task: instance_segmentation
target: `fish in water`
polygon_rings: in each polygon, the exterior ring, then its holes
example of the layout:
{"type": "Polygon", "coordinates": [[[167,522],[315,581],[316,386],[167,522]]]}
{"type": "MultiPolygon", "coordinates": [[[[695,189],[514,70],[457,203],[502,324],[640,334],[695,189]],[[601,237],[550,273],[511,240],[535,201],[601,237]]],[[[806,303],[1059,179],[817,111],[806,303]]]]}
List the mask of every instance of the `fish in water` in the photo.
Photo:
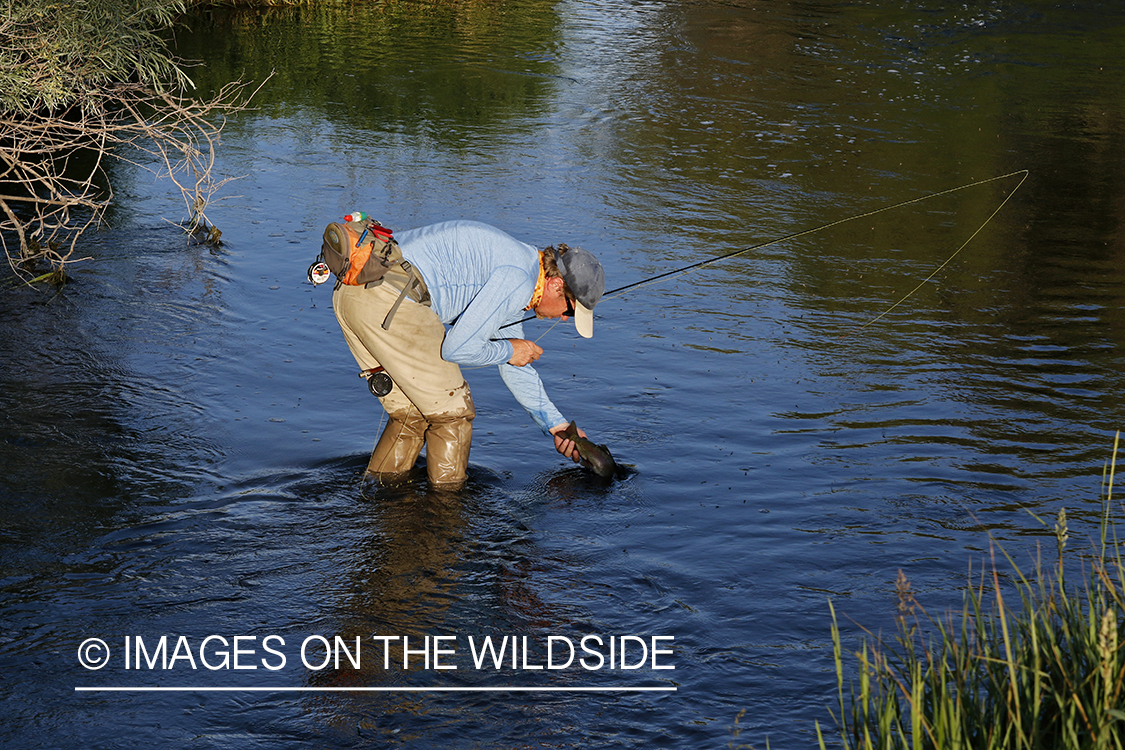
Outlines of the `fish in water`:
{"type": "Polygon", "coordinates": [[[617,466],[609,450],[604,444],[596,445],[590,440],[580,435],[575,422],[571,421],[569,425],[562,432],[558,433],[561,437],[572,440],[579,454],[581,464],[602,478],[610,478],[614,476],[617,466]]]}

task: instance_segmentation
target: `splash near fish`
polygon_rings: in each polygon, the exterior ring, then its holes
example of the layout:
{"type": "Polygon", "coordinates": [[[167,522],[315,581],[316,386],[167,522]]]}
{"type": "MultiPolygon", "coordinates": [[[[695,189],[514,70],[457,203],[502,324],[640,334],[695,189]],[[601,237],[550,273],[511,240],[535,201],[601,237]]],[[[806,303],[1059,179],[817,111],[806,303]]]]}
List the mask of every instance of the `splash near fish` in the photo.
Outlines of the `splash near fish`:
{"type": "Polygon", "coordinates": [[[605,444],[595,444],[590,440],[580,435],[576,423],[572,420],[566,428],[558,434],[562,437],[573,441],[580,457],[580,464],[600,477],[608,479],[613,477],[617,470],[617,465],[605,444]]]}

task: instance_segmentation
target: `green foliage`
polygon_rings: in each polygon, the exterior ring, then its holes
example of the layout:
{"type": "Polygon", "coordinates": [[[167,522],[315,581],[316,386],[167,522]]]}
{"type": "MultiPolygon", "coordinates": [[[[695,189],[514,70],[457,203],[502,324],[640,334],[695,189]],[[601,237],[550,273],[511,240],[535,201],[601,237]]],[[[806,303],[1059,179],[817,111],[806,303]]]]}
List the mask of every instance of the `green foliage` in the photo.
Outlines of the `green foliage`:
{"type": "Polygon", "coordinates": [[[114,194],[104,168],[106,158],[134,158],[140,153],[179,186],[191,215],[188,231],[212,231],[204,213],[211,196],[228,180],[213,179],[212,169],[225,115],[244,108],[246,87],[237,82],[223,86],[202,102],[183,95],[190,83],[162,36],[187,9],[188,0],[0,0],[0,87],[0,245],[12,271],[28,283],[64,280],[63,266],[73,257],[80,235],[99,222],[114,194]],[[51,269],[41,274],[44,263],[51,269]]]}
{"type": "MultiPolygon", "coordinates": [[[[1065,511],[1060,511],[1054,525],[1058,563],[1045,567],[1037,561],[1032,579],[1025,576],[1009,557],[1015,575],[1008,589],[1003,585],[995,563],[964,596],[964,605],[957,617],[930,618],[915,599],[904,575],[899,576],[898,634],[892,644],[870,634],[856,655],[859,685],[846,685],[843,649],[834,609],[832,630],[837,673],[842,747],[847,749],[954,748],[995,749],[1005,748],[1118,749],[1125,746],[1125,657],[1122,653],[1122,615],[1125,611],[1125,581],[1117,539],[1107,540],[1114,463],[1108,466],[1100,550],[1094,550],[1082,588],[1073,591],[1064,584],[1064,556],[1069,538],[1065,511]],[[1005,599],[1013,590],[1020,600],[1018,610],[1005,599]]],[[[818,726],[821,748],[826,744],[818,726]]]]}
{"type": "MultiPolygon", "coordinates": [[[[488,51],[493,34],[517,34],[526,39],[529,56],[555,31],[554,0],[424,0],[408,3],[349,0],[0,0],[0,246],[13,272],[26,281],[43,280],[42,267],[59,270],[74,257],[80,235],[99,223],[114,194],[104,166],[108,158],[130,158],[170,177],[180,189],[190,216],[184,228],[193,235],[214,230],[205,214],[211,198],[228,180],[213,176],[217,145],[228,115],[241,110],[275,74],[291,90],[295,81],[307,87],[307,100],[351,112],[362,126],[400,128],[415,121],[458,144],[477,128],[535,111],[554,78],[549,64],[518,57],[498,71],[490,64],[462,64],[467,50],[488,51]],[[169,46],[169,30],[180,21],[212,26],[190,37],[202,46],[194,56],[212,61],[195,71],[201,81],[198,95],[169,46]],[[281,14],[298,15],[302,22],[284,39],[270,32],[268,20],[281,14]],[[245,51],[260,44],[259,68],[247,70],[245,51]],[[430,61],[422,74],[414,70],[422,56],[430,61]],[[322,39],[334,39],[325,55],[322,39]],[[255,82],[256,88],[240,83],[244,76],[255,82]],[[422,49],[403,49],[407,39],[422,49]],[[223,6],[241,9],[202,13],[223,6]]],[[[265,100],[263,106],[285,107],[285,102],[265,100]]]]}
{"type": "Polygon", "coordinates": [[[159,32],[170,27],[186,9],[185,0],[9,0],[0,25],[0,111],[23,115],[41,112],[58,112],[76,104],[88,108],[100,105],[99,94],[104,87],[115,82],[135,81],[158,90],[171,83],[179,88],[190,83],[169,53],[159,32]]]}

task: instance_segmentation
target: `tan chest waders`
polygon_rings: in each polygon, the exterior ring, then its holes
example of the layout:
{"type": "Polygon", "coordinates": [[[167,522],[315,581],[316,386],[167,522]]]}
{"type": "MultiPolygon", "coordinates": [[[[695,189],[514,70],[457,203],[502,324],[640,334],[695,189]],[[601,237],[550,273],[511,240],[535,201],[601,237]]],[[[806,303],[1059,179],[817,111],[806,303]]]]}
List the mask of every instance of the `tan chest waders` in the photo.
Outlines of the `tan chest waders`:
{"type": "MultiPolygon", "coordinates": [[[[344,222],[332,222],[327,225],[323,237],[321,252],[308,270],[308,279],[315,287],[328,281],[331,274],[336,276],[335,288],[345,285],[369,288],[380,285],[386,280],[402,291],[383,320],[382,327],[387,331],[404,298],[410,296],[414,301],[427,305],[431,302],[422,278],[409,262],[405,261],[392,230],[363,212],[356,211],[344,217],[344,222]]],[[[367,380],[370,391],[378,398],[388,394],[393,386],[391,377],[380,367],[360,372],[360,377],[367,380]]]]}

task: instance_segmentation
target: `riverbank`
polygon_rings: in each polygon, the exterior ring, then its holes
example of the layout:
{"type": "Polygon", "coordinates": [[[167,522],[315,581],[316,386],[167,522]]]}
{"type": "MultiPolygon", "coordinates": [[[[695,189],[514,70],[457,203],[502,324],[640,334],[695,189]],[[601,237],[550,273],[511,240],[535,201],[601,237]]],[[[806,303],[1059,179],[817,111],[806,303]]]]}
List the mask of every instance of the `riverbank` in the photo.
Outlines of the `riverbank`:
{"type": "Polygon", "coordinates": [[[214,245],[220,233],[207,222],[206,207],[226,181],[212,176],[216,148],[222,128],[221,117],[243,109],[249,98],[248,87],[236,83],[205,99],[196,98],[185,68],[168,46],[167,32],[189,12],[200,12],[226,3],[179,0],[84,0],[67,4],[64,11],[55,0],[29,0],[11,6],[0,23],[0,131],[5,168],[0,180],[0,242],[13,274],[26,282],[65,283],[67,265],[76,258],[82,236],[101,221],[115,194],[106,170],[107,160],[143,153],[156,157],[158,173],[172,178],[181,189],[187,216],[182,220],[186,232],[214,245]]]}
{"type": "MultiPolygon", "coordinates": [[[[981,750],[1088,750],[1123,747],[1125,719],[1125,662],[1122,614],[1125,610],[1125,576],[1121,546],[1113,521],[1113,486],[1119,434],[1103,477],[1101,536],[1088,547],[1073,547],[1065,509],[1060,509],[1052,526],[1056,549],[1054,563],[1034,559],[1031,571],[1017,563],[1001,545],[992,543],[990,567],[971,576],[960,613],[931,614],[915,596],[908,578],[900,568],[895,589],[898,602],[895,639],[889,640],[868,630],[858,651],[846,660],[836,610],[832,608],[832,638],[838,685],[837,721],[844,750],[977,748],[981,750]],[[1083,573],[1077,583],[1067,576],[1067,565],[1083,573]]],[[[828,747],[817,722],[820,748],[828,747]]]]}

